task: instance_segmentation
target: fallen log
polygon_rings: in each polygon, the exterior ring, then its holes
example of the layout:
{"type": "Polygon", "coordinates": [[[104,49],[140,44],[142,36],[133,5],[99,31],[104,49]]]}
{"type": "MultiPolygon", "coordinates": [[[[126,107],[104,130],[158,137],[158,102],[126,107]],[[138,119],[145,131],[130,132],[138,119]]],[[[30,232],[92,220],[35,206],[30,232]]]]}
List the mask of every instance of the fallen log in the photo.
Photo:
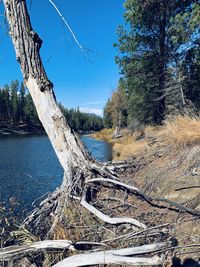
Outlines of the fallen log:
{"type": "Polygon", "coordinates": [[[0,249],[0,261],[8,261],[25,257],[32,254],[37,253],[37,254],[41,251],[50,249],[53,250],[64,250],[75,251],[86,246],[92,248],[90,247],[97,246],[106,246],[106,245],[102,243],[90,242],[87,241],[73,242],[69,240],[43,240],[45,241],[40,241],[20,246],[13,246],[7,247],[0,249]]]}
{"type": "Polygon", "coordinates": [[[156,252],[169,246],[169,243],[165,242],[161,243],[147,245],[143,245],[143,246],[127,248],[115,250],[109,250],[105,251],[93,252],[82,254],[71,256],[59,262],[52,267],[65,267],[63,266],[73,267],[84,266],[98,264],[110,264],[112,263],[120,265],[120,264],[133,265],[140,265],[149,266],[147,265],[154,266],[159,265],[163,263],[163,258],[162,256],[142,257],[131,257],[129,256],[140,255],[155,252],[156,252]]]}

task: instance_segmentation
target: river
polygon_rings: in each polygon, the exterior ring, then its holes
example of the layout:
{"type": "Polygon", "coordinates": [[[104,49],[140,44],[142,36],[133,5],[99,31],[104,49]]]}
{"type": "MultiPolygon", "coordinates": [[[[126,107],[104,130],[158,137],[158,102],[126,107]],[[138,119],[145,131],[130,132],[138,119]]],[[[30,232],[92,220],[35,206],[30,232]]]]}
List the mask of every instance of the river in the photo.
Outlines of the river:
{"type": "MultiPolygon", "coordinates": [[[[21,207],[28,210],[32,209],[32,202],[36,199],[48,192],[54,191],[62,182],[63,170],[56,156],[47,136],[4,136],[0,138],[0,200],[8,203],[8,201],[11,197],[15,197],[20,204],[21,207]]],[[[102,141],[98,141],[88,136],[82,136],[81,139],[93,157],[100,161],[107,161],[111,159],[112,149],[111,145],[109,143],[102,141]]]]}

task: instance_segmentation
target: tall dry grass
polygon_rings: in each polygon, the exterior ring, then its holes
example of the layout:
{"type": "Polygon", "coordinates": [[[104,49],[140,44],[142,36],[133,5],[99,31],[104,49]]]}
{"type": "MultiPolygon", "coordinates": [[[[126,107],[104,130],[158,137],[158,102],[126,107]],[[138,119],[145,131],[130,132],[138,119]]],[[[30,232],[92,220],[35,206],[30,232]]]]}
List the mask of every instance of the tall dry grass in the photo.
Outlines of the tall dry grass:
{"type": "Polygon", "coordinates": [[[147,144],[147,142],[146,140],[142,140],[140,141],[132,141],[132,142],[127,144],[121,143],[115,143],[113,147],[114,152],[113,155],[114,160],[123,160],[133,156],[135,156],[146,148],[147,144]]]}
{"type": "Polygon", "coordinates": [[[146,126],[143,132],[137,131],[132,134],[127,130],[123,129],[123,136],[120,138],[112,139],[113,129],[104,129],[101,131],[90,135],[97,139],[105,140],[113,144],[113,160],[121,160],[129,158],[127,157],[137,156],[139,152],[144,152],[151,147],[147,145],[155,139],[162,140],[170,145],[182,147],[191,145],[200,144],[200,118],[195,116],[178,115],[175,117],[169,118],[165,121],[163,126],[146,126]]]}
{"type": "Polygon", "coordinates": [[[112,129],[106,129],[106,128],[98,132],[96,132],[92,134],[90,134],[90,136],[98,140],[103,140],[107,141],[112,142],[112,136],[114,132],[114,129],[110,128],[112,129]]]}
{"type": "Polygon", "coordinates": [[[200,118],[193,116],[194,117],[188,116],[179,115],[171,119],[165,120],[165,124],[162,128],[158,133],[159,136],[163,138],[169,143],[174,145],[185,146],[191,145],[200,144],[200,118]]]}

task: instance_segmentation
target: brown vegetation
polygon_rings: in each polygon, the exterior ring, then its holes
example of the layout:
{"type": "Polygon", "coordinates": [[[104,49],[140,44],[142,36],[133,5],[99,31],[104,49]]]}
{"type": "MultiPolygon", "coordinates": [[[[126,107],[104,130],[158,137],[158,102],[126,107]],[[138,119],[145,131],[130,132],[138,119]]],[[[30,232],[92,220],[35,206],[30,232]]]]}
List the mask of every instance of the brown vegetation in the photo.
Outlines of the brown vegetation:
{"type": "MultiPolygon", "coordinates": [[[[113,145],[113,155],[115,160],[121,159],[131,160],[134,167],[123,173],[123,178],[126,183],[134,184],[143,190],[147,194],[152,196],[161,197],[176,201],[194,209],[199,210],[200,206],[200,159],[200,121],[197,117],[179,116],[172,119],[168,119],[163,126],[157,127],[149,126],[144,129],[144,134],[137,132],[131,134],[126,132],[123,137],[112,141],[113,145]]],[[[175,213],[166,209],[157,209],[150,207],[142,202],[140,206],[135,201],[131,202],[128,196],[127,202],[131,203],[135,206],[134,216],[140,212],[138,216],[142,216],[155,225],[166,222],[171,225],[171,230],[178,241],[180,246],[193,243],[199,243],[200,230],[199,229],[199,219],[195,219],[183,213],[175,213]]],[[[195,253],[195,248],[192,255],[196,260],[200,255],[199,246],[195,253]]],[[[187,252],[183,253],[184,257],[188,257],[187,252]]]]}

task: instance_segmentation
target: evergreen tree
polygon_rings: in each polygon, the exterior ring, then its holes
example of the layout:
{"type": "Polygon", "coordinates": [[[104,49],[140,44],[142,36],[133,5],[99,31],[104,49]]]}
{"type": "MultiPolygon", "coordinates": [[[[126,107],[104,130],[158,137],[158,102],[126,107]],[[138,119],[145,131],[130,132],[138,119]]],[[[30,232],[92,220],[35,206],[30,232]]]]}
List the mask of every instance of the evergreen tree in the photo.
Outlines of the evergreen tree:
{"type": "Polygon", "coordinates": [[[164,119],[166,107],[166,102],[165,91],[168,80],[168,67],[176,62],[178,53],[183,50],[183,46],[192,36],[190,29],[195,34],[196,29],[194,25],[186,30],[188,38],[184,37],[183,31],[178,32],[174,30],[175,22],[179,18],[180,24],[184,25],[184,20],[181,14],[185,14],[185,17],[189,16],[189,12],[195,5],[195,14],[197,13],[195,3],[198,1],[191,1],[183,0],[179,1],[171,0],[126,0],[125,5],[126,11],[124,17],[130,28],[119,27],[118,31],[119,39],[117,46],[121,54],[116,60],[120,67],[121,71],[126,83],[128,98],[129,121],[136,119],[145,123],[160,123],[164,119]]]}
{"type": "Polygon", "coordinates": [[[112,128],[113,126],[111,112],[111,110],[110,105],[111,107],[110,99],[108,99],[106,104],[104,108],[103,117],[103,121],[105,129],[106,128],[112,128]]]}
{"type": "Polygon", "coordinates": [[[21,83],[20,89],[19,102],[19,106],[20,120],[21,122],[25,121],[25,101],[26,103],[25,99],[25,95],[26,93],[25,88],[23,83],[21,83]]]}
{"type": "Polygon", "coordinates": [[[37,113],[34,105],[30,94],[29,93],[26,95],[25,102],[25,108],[24,106],[25,114],[25,120],[28,125],[36,124],[40,122],[39,121],[37,113]]]}
{"type": "MultiPolygon", "coordinates": [[[[19,90],[19,82],[16,80],[12,81],[11,85],[6,85],[2,88],[0,88],[0,126],[2,125],[4,126],[13,124],[16,126],[22,123],[26,123],[29,126],[37,126],[42,127],[40,122],[33,102],[30,94],[26,90],[22,82],[19,90]]],[[[89,114],[80,112],[79,108],[75,109],[71,109],[69,110],[65,108],[60,103],[60,107],[63,113],[70,125],[70,127],[76,131],[97,131],[103,129],[103,120],[101,117],[94,114],[89,114]]]]}
{"type": "Polygon", "coordinates": [[[121,127],[126,126],[127,124],[127,98],[125,89],[125,85],[123,79],[120,79],[119,82],[117,90],[112,93],[111,99],[108,99],[108,100],[104,109],[104,126],[108,128],[113,127],[115,127],[117,130],[118,134],[119,134],[121,127]]]}
{"type": "Polygon", "coordinates": [[[11,108],[13,124],[16,125],[19,121],[19,100],[18,95],[19,83],[16,79],[14,82],[13,80],[10,87],[11,89],[11,108]]]}
{"type": "Polygon", "coordinates": [[[8,85],[5,85],[0,91],[0,113],[1,123],[8,123],[11,117],[11,106],[10,93],[10,89],[8,85]]]}

